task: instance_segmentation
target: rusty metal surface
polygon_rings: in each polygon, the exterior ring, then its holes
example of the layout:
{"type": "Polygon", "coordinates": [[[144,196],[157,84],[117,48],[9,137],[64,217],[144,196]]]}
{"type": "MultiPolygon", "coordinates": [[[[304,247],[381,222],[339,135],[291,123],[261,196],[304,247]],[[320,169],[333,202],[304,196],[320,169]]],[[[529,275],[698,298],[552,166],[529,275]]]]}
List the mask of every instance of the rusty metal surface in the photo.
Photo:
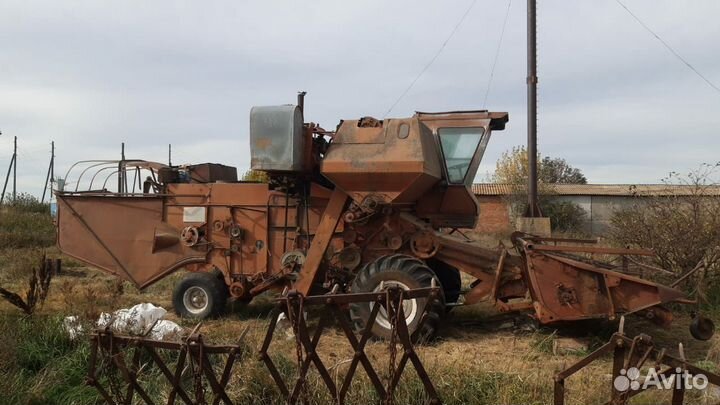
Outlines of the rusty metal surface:
{"type": "Polygon", "coordinates": [[[58,246],[65,253],[131,282],[140,288],[144,288],[168,274],[182,267],[197,271],[216,268],[224,273],[228,286],[234,282],[246,282],[254,286],[282,273],[283,267],[280,262],[284,245],[289,249],[305,249],[317,229],[324,209],[328,203],[331,192],[319,186],[312,187],[306,201],[269,189],[267,184],[212,183],[208,184],[183,184],[168,184],[164,194],[148,194],[130,195],[116,194],[58,193],[58,246]],[[188,210],[195,212],[195,216],[188,216],[188,210]]]}
{"type": "MultiPolygon", "coordinates": [[[[415,349],[406,324],[403,302],[410,299],[436,299],[442,294],[438,286],[407,291],[397,287],[390,287],[379,292],[350,294],[338,293],[338,287],[326,295],[305,297],[296,291],[285,292],[278,300],[259,351],[260,358],[286,404],[307,403],[308,377],[312,367],[317,371],[324,385],[318,387],[326,389],[335,404],[344,404],[358,370],[362,368],[383,405],[394,404],[395,392],[402,382],[402,377],[411,364],[420,380],[427,404],[442,404],[440,398],[415,349]],[[386,363],[370,359],[365,350],[372,337],[372,321],[358,334],[343,312],[346,305],[358,302],[374,303],[372,314],[373,319],[383,310],[392,326],[392,337],[388,343],[388,357],[386,363]],[[354,353],[345,373],[332,377],[319,352],[318,346],[325,331],[338,326],[354,353]],[[272,344],[280,314],[284,314],[291,323],[294,337],[297,368],[293,376],[280,369],[272,359],[275,349],[272,344]],[[307,311],[312,308],[321,309],[317,325],[313,327],[307,319],[307,311]]],[[[213,345],[206,343],[199,331],[199,323],[188,337],[179,342],[151,340],[141,336],[129,336],[115,333],[108,328],[96,330],[90,337],[91,349],[86,383],[94,387],[108,405],[139,403],[149,404],[162,403],[169,405],[180,403],[188,405],[217,404],[234,405],[233,401],[227,391],[227,385],[237,368],[241,367],[249,348],[244,340],[248,330],[242,331],[235,345],[213,345]],[[158,385],[169,390],[160,395],[157,391],[158,385]]]]}
{"type": "MultiPolygon", "coordinates": [[[[594,262],[579,256],[572,256],[568,253],[580,253],[627,256],[649,255],[653,252],[637,249],[617,249],[588,246],[558,246],[542,244],[542,238],[534,238],[532,242],[516,236],[516,246],[525,264],[524,271],[537,316],[541,323],[596,318],[606,318],[612,320],[621,315],[645,310],[674,302],[687,302],[686,295],[681,291],[630,275],[617,270],[599,266],[594,262]]],[[[663,313],[665,324],[669,323],[668,314],[663,313]]]]}
{"type": "Polygon", "coordinates": [[[618,390],[614,383],[616,379],[626,377],[628,371],[632,368],[641,369],[652,360],[658,375],[668,377],[673,376],[677,378],[683,377],[682,383],[677,384],[674,380],[668,388],[672,390],[671,405],[683,405],[685,396],[685,376],[691,376],[703,375],[709,384],[720,386],[720,376],[692,364],[685,357],[682,344],[678,348],[679,356],[675,357],[668,354],[666,349],[660,349],[655,346],[652,338],[644,333],[631,338],[624,334],[624,318],[620,323],[620,329],[610,338],[608,342],[589,355],[555,375],[554,384],[554,405],[564,405],[566,397],[566,380],[601,357],[612,353],[613,359],[612,373],[608,390],[611,394],[607,405],[626,405],[629,399],[645,392],[650,388],[638,384],[637,389],[632,389],[618,390]]]}
{"type": "Polygon", "coordinates": [[[86,383],[94,387],[102,397],[106,403],[112,405],[138,403],[135,398],[148,405],[163,403],[169,405],[180,403],[188,405],[205,404],[216,404],[234,405],[226,391],[226,387],[231,376],[235,365],[241,361],[243,352],[242,343],[246,331],[240,335],[238,345],[207,345],[198,331],[199,324],[183,342],[171,342],[151,340],[141,337],[116,334],[108,329],[97,330],[91,336],[91,347],[89,369],[86,383]],[[162,380],[171,388],[164,402],[157,393],[148,393],[149,381],[162,380]]]}
{"type": "Polygon", "coordinates": [[[441,166],[432,134],[416,119],[389,119],[384,121],[382,127],[360,127],[360,120],[347,120],[342,122],[321,164],[321,173],[348,194],[355,202],[360,203],[371,194],[383,203],[408,203],[416,200],[442,178],[441,166]]]}
{"type": "MultiPolygon", "coordinates": [[[[320,296],[305,296],[295,291],[286,292],[279,300],[270,322],[264,341],[260,350],[260,358],[264,362],[278,389],[288,404],[303,403],[308,375],[312,364],[320,376],[327,391],[335,404],[344,404],[352,382],[355,377],[359,367],[362,367],[382,404],[387,405],[394,404],[394,394],[409,363],[413,366],[424,390],[427,404],[441,404],[442,402],[415,349],[406,323],[402,300],[417,298],[437,299],[440,293],[439,287],[406,290],[396,287],[390,287],[378,293],[337,294],[337,287],[331,293],[320,296]],[[336,384],[318,353],[317,349],[324,330],[333,322],[338,324],[355,353],[341,384],[336,384]],[[287,381],[281,374],[271,356],[271,347],[279,314],[284,314],[291,323],[295,339],[298,368],[297,376],[287,381]],[[372,326],[381,308],[386,311],[392,330],[388,345],[389,355],[389,363],[384,365],[388,371],[386,381],[382,379],[378,370],[366,354],[365,347],[372,337],[372,326]],[[343,309],[348,303],[375,302],[367,326],[358,335],[345,315],[343,309]],[[305,317],[306,309],[322,306],[323,310],[315,330],[311,330],[305,317]],[[396,354],[401,354],[399,361],[396,354]]],[[[425,320],[427,312],[422,316],[425,320]]]]}
{"type": "Polygon", "coordinates": [[[330,244],[338,225],[348,197],[340,188],[336,188],[331,195],[330,200],[324,212],[316,233],[312,241],[308,250],[307,260],[303,263],[303,271],[299,274],[299,278],[295,284],[295,288],[303,295],[309,294],[313,284],[316,280],[319,267],[330,244]]]}
{"type": "MultiPolygon", "coordinates": [[[[514,233],[513,246],[490,249],[464,236],[457,228],[476,226],[479,206],[470,186],[492,131],[504,129],[508,113],[473,111],[417,113],[411,118],[378,120],[371,117],[342,121],[334,134],[316,124],[298,122],[298,106],[255,110],[253,151],[261,154],[265,142],[279,148],[278,139],[303,141],[282,152],[293,155],[289,166],[268,168],[269,183],[198,182],[180,171],[164,182],[155,178],[156,171],[177,169],[140,160],[88,162],[78,177],[89,178],[89,192],[58,192],[58,245],[63,252],[144,288],[182,267],[192,272],[217,272],[225,282],[228,296],[245,302],[266,290],[292,288],[304,295],[338,286],[348,292],[358,272],[380,257],[399,254],[424,260],[439,279],[451,283],[460,271],[476,278],[464,299],[467,304],[488,300],[500,311],[529,311],[541,323],[600,318],[614,319],[621,314],[638,313],[666,326],[673,316],[663,305],[671,303],[693,304],[681,290],[654,283],[638,277],[649,271],[666,271],[645,265],[633,257],[653,254],[644,249],[619,249],[591,246],[596,241],[538,237],[514,233]],[[98,174],[91,171],[116,168],[123,173],[122,179],[132,178],[132,186],[119,184],[119,193],[94,185],[98,174]],[[620,257],[622,265],[605,263],[595,256],[620,257]],[[150,174],[142,183],[142,193],[135,191],[142,178],[140,169],[150,174]],[[276,126],[273,115],[279,111],[284,124],[276,126]],[[464,177],[448,175],[453,170],[466,170],[464,177]],[[447,135],[456,140],[447,143],[447,135]]],[[[225,168],[199,164],[206,171],[204,179],[225,179],[225,168]]]]}

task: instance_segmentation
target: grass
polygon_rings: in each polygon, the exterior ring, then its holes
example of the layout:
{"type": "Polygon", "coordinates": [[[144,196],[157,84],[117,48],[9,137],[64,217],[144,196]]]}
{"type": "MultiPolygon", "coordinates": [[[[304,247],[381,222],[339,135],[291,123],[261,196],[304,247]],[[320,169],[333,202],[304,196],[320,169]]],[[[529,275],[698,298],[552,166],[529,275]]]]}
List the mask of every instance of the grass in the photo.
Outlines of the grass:
{"type": "MultiPolygon", "coordinates": [[[[73,261],[64,259],[64,273],[53,280],[47,302],[30,318],[3,301],[0,305],[0,403],[16,404],[86,405],[102,403],[96,391],[84,383],[91,349],[86,335],[71,341],[61,322],[66,315],[78,315],[86,321],[96,319],[101,311],[109,312],[143,302],[150,302],[171,310],[170,295],[174,284],[183,274],[176,274],[141,292],[130,285],[73,261]]],[[[499,320],[489,305],[456,308],[449,315],[436,342],[418,348],[418,353],[443,401],[448,404],[545,404],[553,402],[553,374],[579,360],[589,352],[554,353],[553,342],[577,331],[545,329],[527,332],[511,326],[508,320],[499,320]]],[[[264,336],[273,302],[271,296],[260,296],[247,306],[237,305],[225,317],[204,322],[201,330],[206,341],[216,344],[235,343],[241,331],[248,328],[243,359],[236,365],[228,386],[230,397],[238,404],[274,404],[283,402],[269,374],[256,354],[264,336]]],[[[0,239],[8,240],[17,237],[24,242],[0,248],[0,284],[10,289],[22,290],[26,282],[28,269],[35,264],[39,254],[59,255],[46,233],[53,225],[46,216],[35,216],[39,212],[18,210],[8,219],[7,210],[0,213],[0,239]]],[[[677,352],[677,342],[682,341],[690,361],[711,371],[717,371],[720,358],[720,339],[697,343],[686,330],[691,318],[681,311],[670,329],[664,330],[644,320],[629,319],[626,325],[628,335],[647,333],[653,336],[658,346],[668,348],[670,354],[677,352]]],[[[607,401],[610,388],[611,359],[605,356],[567,381],[567,405],[597,404],[607,401]]],[[[321,339],[318,352],[335,380],[341,382],[354,352],[339,330],[331,328],[321,339]]],[[[271,347],[272,356],[282,373],[289,378],[298,370],[293,339],[279,330],[271,347]]],[[[396,396],[397,404],[421,403],[423,399],[420,381],[409,365],[396,396]]],[[[359,368],[348,397],[347,404],[378,403],[364,370],[359,368]]],[[[158,399],[166,398],[169,389],[156,368],[146,367],[142,373],[143,385],[158,399]]],[[[388,346],[382,342],[370,342],[366,351],[382,378],[387,376],[388,346]]],[[[307,382],[309,403],[326,404],[330,399],[323,389],[319,375],[314,371],[307,382]]],[[[578,337],[587,341],[590,350],[605,342],[613,326],[609,325],[599,332],[578,337]]],[[[652,392],[637,397],[632,404],[648,404],[667,399],[667,393],[652,392]]],[[[714,403],[695,392],[690,392],[687,403],[714,403]]],[[[167,317],[191,329],[196,322],[177,319],[171,311],[167,317]]],[[[708,314],[720,323],[720,310],[708,314]]],[[[172,353],[163,353],[167,360],[172,362],[172,353]]]]}
{"type": "MultiPolygon", "coordinates": [[[[3,332],[0,344],[0,393],[8,394],[12,404],[94,404],[99,400],[94,390],[83,385],[89,350],[87,338],[70,341],[60,324],[63,315],[82,313],[83,290],[98,290],[96,305],[98,311],[108,311],[142,302],[152,302],[169,308],[170,279],[142,294],[129,287],[120,295],[112,291],[113,279],[86,268],[81,274],[63,275],[54,281],[56,287],[65,281],[75,285],[68,293],[57,287],[42,309],[29,319],[5,304],[0,304],[0,327],[3,332]]],[[[454,310],[437,342],[417,349],[440,395],[447,404],[546,404],[552,400],[552,380],[554,373],[580,359],[580,354],[552,354],[552,341],[561,333],[550,330],[531,333],[518,333],[512,329],[493,331],[491,327],[463,327],[460,320],[478,317],[479,309],[468,307],[454,310]]],[[[234,343],[242,329],[249,327],[246,343],[249,350],[232,375],[229,392],[237,404],[269,404],[282,402],[269,375],[254,353],[260,345],[268,322],[266,317],[272,306],[270,297],[262,297],[258,301],[218,319],[205,322],[202,331],[207,341],[215,343],[234,343]]],[[[629,334],[644,332],[655,336],[659,344],[675,352],[677,340],[684,340],[689,358],[709,369],[718,362],[715,356],[720,350],[715,340],[705,343],[689,341],[685,327],[689,320],[681,319],[670,331],[661,331],[649,323],[635,321],[629,325],[629,334]]],[[[607,397],[611,359],[604,358],[568,381],[569,404],[602,403],[607,397]]],[[[347,360],[352,357],[352,350],[338,330],[332,329],[321,338],[319,354],[339,380],[347,370],[347,360]]],[[[272,344],[271,353],[284,374],[291,377],[297,368],[293,341],[280,332],[272,344]]],[[[349,404],[375,403],[375,396],[363,371],[359,370],[348,399],[349,404]]],[[[411,368],[397,394],[398,403],[417,403],[422,395],[419,382],[411,368]]],[[[316,373],[312,373],[309,382],[311,403],[324,403],[329,399],[319,387],[322,383],[316,373]]],[[[381,342],[371,342],[367,350],[372,361],[381,366],[387,360],[387,346],[381,342]]],[[[169,389],[155,373],[150,373],[145,380],[161,399],[169,389]]],[[[195,323],[168,316],[190,329],[195,323]]],[[[378,366],[381,376],[387,373],[384,367],[378,366]]]]}

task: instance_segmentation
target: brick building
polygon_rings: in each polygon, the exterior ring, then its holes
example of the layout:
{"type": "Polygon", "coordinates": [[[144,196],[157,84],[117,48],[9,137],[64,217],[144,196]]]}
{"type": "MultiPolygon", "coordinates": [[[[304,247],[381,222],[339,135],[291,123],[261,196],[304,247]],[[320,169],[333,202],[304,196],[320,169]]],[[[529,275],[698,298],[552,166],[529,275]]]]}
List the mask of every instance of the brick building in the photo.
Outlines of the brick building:
{"type": "MultiPolygon", "coordinates": [[[[556,194],[552,198],[561,201],[570,201],[581,207],[586,213],[582,231],[593,236],[600,236],[607,231],[613,213],[616,209],[628,206],[630,203],[646,196],[656,196],[671,195],[675,196],[690,195],[698,190],[692,186],[653,184],[638,185],[622,184],[607,185],[603,184],[587,184],[583,185],[565,184],[558,184],[554,186],[556,194]]],[[[511,232],[514,228],[514,220],[511,216],[506,197],[512,193],[513,187],[507,184],[479,183],[473,185],[472,189],[480,204],[480,215],[476,231],[483,233],[504,234],[511,232]]],[[[720,187],[713,187],[705,190],[704,194],[716,197],[720,196],[720,187]]]]}

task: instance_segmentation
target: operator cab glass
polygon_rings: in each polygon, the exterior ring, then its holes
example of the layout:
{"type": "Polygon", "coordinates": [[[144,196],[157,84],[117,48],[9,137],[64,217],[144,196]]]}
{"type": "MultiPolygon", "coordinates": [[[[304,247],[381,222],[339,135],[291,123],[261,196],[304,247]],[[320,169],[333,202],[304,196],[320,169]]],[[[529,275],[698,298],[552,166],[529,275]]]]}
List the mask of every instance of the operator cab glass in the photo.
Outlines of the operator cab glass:
{"type": "Polygon", "coordinates": [[[454,184],[459,184],[463,183],[470,167],[471,163],[485,132],[484,128],[480,127],[475,127],[469,128],[442,128],[438,129],[438,133],[440,140],[449,183],[454,184]]]}

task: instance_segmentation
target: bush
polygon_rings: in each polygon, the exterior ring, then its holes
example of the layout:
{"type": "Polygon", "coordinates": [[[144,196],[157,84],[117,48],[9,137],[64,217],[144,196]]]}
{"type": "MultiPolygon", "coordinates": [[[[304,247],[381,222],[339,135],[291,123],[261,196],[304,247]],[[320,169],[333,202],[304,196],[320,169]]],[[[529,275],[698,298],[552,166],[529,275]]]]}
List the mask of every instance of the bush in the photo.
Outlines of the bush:
{"type": "Polygon", "coordinates": [[[585,211],[576,203],[569,201],[554,201],[545,199],[540,204],[543,215],[550,218],[552,231],[563,233],[579,233],[583,231],[583,223],[587,216],[585,211]]]}
{"type": "Polygon", "coordinates": [[[615,211],[611,219],[610,239],[620,246],[644,247],[652,249],[657,255],[653,264],[671,271],[678,276],[694,269],[696,272],[692,278],[691,289],[700,298],[705,298],[703,291],[714,283],[720,283],[720,199],[717,195],[720,187],[712,177],[719,165],[705,165],[683,177],[674,172],[664,182],[667,186],[666,191],[659,196],[648,196],[635,189],[637,199],[628,207],[615,211]],[[674,187],[681,184],[682,188],[674,187]]]}
{"type": "Polygon", "coordinates": [[[0,207],[0,242],[0,246],[6,248],[50,247],[55,243],[55,229],[48,204],[40,204],[35,197],[26,194],[22,194],[5,206],[0,207]]]}
{"type": "Polygon", "coordinates": [[[20,193],[13,199],[11,198],[8,205],[18,210],[23,212],[42,213],[49,213],[50,208],[49,203],[42,203],[34,196],[30,194],[26,193],[20,193]]]}

